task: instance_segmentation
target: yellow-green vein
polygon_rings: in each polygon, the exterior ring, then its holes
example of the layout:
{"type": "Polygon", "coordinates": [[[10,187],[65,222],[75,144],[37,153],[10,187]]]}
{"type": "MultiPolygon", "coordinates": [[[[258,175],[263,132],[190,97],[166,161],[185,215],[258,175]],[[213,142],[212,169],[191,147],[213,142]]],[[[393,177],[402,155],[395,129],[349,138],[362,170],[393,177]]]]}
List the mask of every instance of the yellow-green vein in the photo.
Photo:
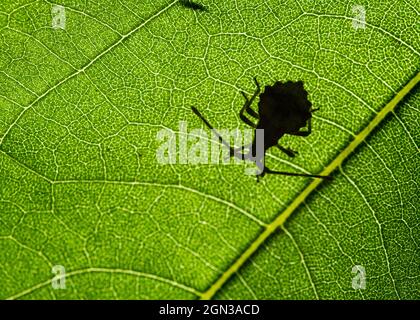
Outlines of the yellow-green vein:
{"type": "MultiPolygon", "coordinates": [[[[277,229],[283,225],[290,216],[321,183],[323,179],[314,179],[294,200],[285,210],[278,215],[250,245],[243,253],[210,287],[206,292],[201,295],[200,299],[211,299],[218,291],[244,264],[277,229]]],[[[324,175],[329,175],[342,164],[345,159],[360,145],[386,116],[395,109],[397,105],[420,81],[420,72],[418,72],[376,115],[361,132],[357,134],[349,145],[335,157],[333,161],[319,174],[324,175]]]]}

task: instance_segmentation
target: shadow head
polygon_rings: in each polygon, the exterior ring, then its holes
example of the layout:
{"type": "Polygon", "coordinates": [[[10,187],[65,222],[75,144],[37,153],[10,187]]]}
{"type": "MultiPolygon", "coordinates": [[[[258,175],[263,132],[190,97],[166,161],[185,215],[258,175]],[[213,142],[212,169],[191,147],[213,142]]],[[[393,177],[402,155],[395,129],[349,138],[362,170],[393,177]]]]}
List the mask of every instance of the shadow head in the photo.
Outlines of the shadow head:
{"type": "Polygon", "coordinates": [[[264,91],[260,96],[258,107],[259,107],[258,111],[260,119],[259,127],[283,133],[293,134],[299,131],[299,130],[307,125],[307,121],[312,117],[312,105],[308,98],[308,92],[304,89],[302,81],[292,82],[291,80],[284,83],[278,81],[272,86],[266,86],[264,91]]]}

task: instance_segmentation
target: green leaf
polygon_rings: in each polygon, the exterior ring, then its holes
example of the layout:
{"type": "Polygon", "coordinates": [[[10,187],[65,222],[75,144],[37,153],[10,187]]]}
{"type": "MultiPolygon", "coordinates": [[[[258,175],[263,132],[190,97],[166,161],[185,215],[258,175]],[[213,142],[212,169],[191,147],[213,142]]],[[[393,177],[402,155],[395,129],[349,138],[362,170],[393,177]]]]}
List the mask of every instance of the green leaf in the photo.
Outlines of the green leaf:
{"type": "Polygon", "coordinates": [[[396,5],[390,1],[359,1],[357,8],[345,1],[326,2],[302,1],[202,1],[208,11],[195,11],[184,7],[177,1],[134,1],[93,3],[78,1],[49,2],[45,1],[3,1],[0,5],[0,295],[2,299],[191,299],[204,298],[255,299],[308,298],[419,299],[419,197],[418,193],[419,113],[420,97],[417,84],[420,79],[418,13],[410,2],[396,5]],[[312,134],[306,138],[286,136],[279,142],[300,153],[292,160],[277,150],[270,150],[265,163],[274,170],[333,175],[332,182],[295,177],[266,176],[257,184],[255,177],[244,175],[244,165],[184,164],[161,165],[155,155],[162,142],[157,139],[157,132],[167,128],[179,133],[179,121],[186,121],[189,129],[205,127],[190,109],[194,104],[216,128],[246,128],[237,115],[244,101],[240,91],[253,94],[255,75],[263,87],[279,80],[303,80],[313,106],[321,108],[313,117],[312,134]],[[66,268],[65,289],[53,289],[56,265],[66,268]],[[354,266],[364,267],[366,289],[354,289],[354,266]],[[364,29],[354,18],[365,10],[364,29]],[[56,15],[65,10],[65,25],[56,15]]]}
{"type": "MultiPolygon", "coordinates": [[[[385,123],[377,127],[370,138],[365,140],[353,157],[342,165],[334,176],[334,182],[316,188],[306,200],[298,197],[273,223],[281,226],[281,231],[259,248],[260,236],[247,250],[257,246],[258,254],[217,297],[221,298],[250,299],[306,298],[317,299],[415,299],[420,297],[419,275],[420,257],[418,253],[419,243],[418,204],[418,174],[417,169],[420,164],[418,153],[419,135],[417,131],[420,94],[416,93],[385,123]],[[362,266],[365,274],[365,290],[353,290],[352,281],[356,274],[355,266],[362,266]],[[291,207],[301,204],[294,216],[285,222],[291,212],[291,207]]],[[[211,294],[218,288],[219,283],[206,294],[211,294]]],[[[310,189],[317,181],[313,181],[305,190],[310,189]]],[[[269,235],[273,233],[267,228],[269,235]]]]}

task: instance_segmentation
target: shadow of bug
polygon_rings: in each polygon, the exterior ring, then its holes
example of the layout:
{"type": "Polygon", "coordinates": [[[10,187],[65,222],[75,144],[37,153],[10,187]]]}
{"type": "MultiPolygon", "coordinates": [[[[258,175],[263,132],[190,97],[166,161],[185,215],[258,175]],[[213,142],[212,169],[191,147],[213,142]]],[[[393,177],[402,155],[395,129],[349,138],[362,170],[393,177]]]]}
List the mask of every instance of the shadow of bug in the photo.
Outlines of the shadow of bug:
{"type": "Polygon", "coordinates": [[[204,5],[197,3],[194,2],[189,0],[181,0],[180,3],[183,6],[190,9],[197,11],[208,11],[206,7],[204,5]]]}
{"type": "Polygon", "coordinates": [[[259,170],[257,174],[257,178],[262,177],[266,174],[272,174],[292,176],[297,176],[332,179],[328,176],[278,171],[274,171],[268,168],[264,164],[264,159],[266,151],[272,147],[276,147],[290,157],[295,157],[297,152],[279,145],[278,141],[286,134],[304,137],[308,136],[311,132],[311,123],[312,113],[319,109],[312,109],[312,104],[307,98],[308,94],[304,88],[302,81],[288,81],[284,83],[278,81],[272,86],[266,86],[263,93],[260,94],[261,88],[255,77],[256,90],[250,99],[244,92],[241,92],[245,99],[245,103],[239,113],[240,119],[245,123],[255,129],[254,136],[252,143],[236,148],[232,148],[194,106],[192,110],[218,138],[220,142],[230,150],[230,157],[234,156],[242,160],[250,160],[256,163],[259,170]],[[252,103],[259,96],[258,109],[258,113],[251,108],[252,103]],[[258,141],[258,131],[263,133],[263,147],[258,141]],[[258,123],[253,123],[248,117],[256,119],[258,123]],[[248,153],[244,153],[245,149],[249,149],[248,153]]]}

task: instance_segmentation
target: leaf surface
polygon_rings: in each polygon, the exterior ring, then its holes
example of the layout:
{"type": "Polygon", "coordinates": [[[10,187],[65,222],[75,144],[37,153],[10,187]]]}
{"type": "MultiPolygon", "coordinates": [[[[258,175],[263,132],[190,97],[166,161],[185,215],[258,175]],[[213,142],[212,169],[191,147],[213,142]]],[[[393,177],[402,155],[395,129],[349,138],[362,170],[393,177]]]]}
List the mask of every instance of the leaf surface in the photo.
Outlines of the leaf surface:
{"type": "Polygon", "coordinates": [[[202,2],[209,11],[190,11],[175,1],[88,2],[68,1],[60,3],[65,9],[66,29],[52,28],[54,2],[45,1],[3,1],[0,5],[0,266],[0,297],[13,299],[114,298],[120,299],[271,298],[419,298],[418,131],[419,98],[417,82],[420,63],[418,16],[414,3],[397,4],[390,1],[361,2],[366,14],[365,28],[354,28],[355,11],[347,2],[279,1],[202,2]],[[280,143],[300,153],[293,160],[274,149],[266,157],[267,166],[274,170],[313,173],[331,170],[335,179],[328,183],[305,178],[268,176],[256,184],[255,177],[244,175],[244,165],[160,165],[155,154],[161,143],[156,137],[161,129],[171,129],[179,135],[179,121],[186,121],[189,129],[205,127],[191,111],[193,104],[218,128],[246,128],[237,115],[244,102],[241,92],[254,93],[254,75],[264,87],[278,80],[303,80],[313,106],[321,108],[313,117],[313,133],[305,138],[286,136],[280,143]],[[67,274],[65,291],[51,288],[52,267],[62,264],[67,274]],[[366,290],[352,288],[353,266],[362,265],[366,270],[366,290]]]}

